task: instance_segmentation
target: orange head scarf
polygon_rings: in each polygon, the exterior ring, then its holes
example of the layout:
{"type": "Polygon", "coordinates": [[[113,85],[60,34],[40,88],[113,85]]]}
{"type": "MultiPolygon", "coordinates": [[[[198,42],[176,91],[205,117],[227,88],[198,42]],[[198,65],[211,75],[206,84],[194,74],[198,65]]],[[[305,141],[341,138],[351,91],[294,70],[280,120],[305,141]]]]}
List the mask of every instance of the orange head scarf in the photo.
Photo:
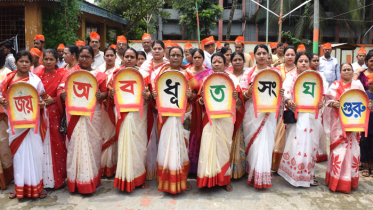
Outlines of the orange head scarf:
{"type": "Polygon", "coordinates": [[[275,42],[273,43],[271,43],[270,46],[272,50],[277,48],[277,44],[279,43],[275,42]]]}
{"type": "Polygon", "coordinates": [[[300,44],[297,49],[297,53],[302,51],[306,51],[306,49],[304,45],[302,44],[300,44]]]}
{"type": "Polygon", "coordinates": [[[36,34],[34,40],[35,40],[43,41],[44,43],[45,39],[43,35],[40,35],[36,34]]]}
{"type": "Polygon", "coordinates": [[[239,36],[235,39],[235,43],[239,43],[243,44],[244,42],[244,37],[243,36],[239,36]]]}
{"type": "Polygon", "coordinates": [[[32,56],[39,57],[39,59],[42,55],[42,52],[37,48],[32,48],[30,49],[30,53],[32,56]]]}
{"type": "Polygon", "coordinates": [[[118,36],[117,39],[117,44],[121,42],[125,42],[123,43],[127,44],[127,40],[125,36],[121,35],[122,36],[118,36]]]}
{"type": "Polygon", "coordinates": [[[116,49],[116,45],[112,44],[109,46],[114,49],[115,51],[116,49]]]}
{"type": "Polygon", "coordinates": [[[61,49],[64,49],[65,47],[66,46],[62,43],[57,47],[57,51],[61,49]]]}
{"type": "Polygon", "coordinates": [[[217,41],[216,44],[217,49],[219,47],[223,47],[220,41],[217,41]]]}
{"type": "Polygon", "coordinates": [[[150,39],[151,41],[151,35],[147,33],[144,33],[142,37],[142,40],[146,39],[150,39]]]}
{"type": "Polygon", "coordinates": [[[214,38],[215,37],[211,36],[207,38],[206,38],[201,41],[203,45],[204,46],[209,45],[215,43],[214,38]]]}
{"type": "Polygon", "coordinates": [[[84,46],[87,44],[83,41],[78,40],[78,41],[75,42],[75,45],[78,46],[84,46]]]}
{"type": "Polygon", "coordinates": [[[165,48],[173,46],[172,45],[172,41],[170,40],[166,40],[168,41],[164,42],[165,48]]]}
{"type": "Polygon", "coordinates": [[[184,50],[187,50],[193,48],[192,43],[191,45],[188,41],[184,46],[184,50]]]}
{"type": "Polygon", "coordinates": [[[93,31],[93,32],[90,33],[90,39],[100,39],[100,35],[97,33],[93,31]]]}
{"type": "Polygon", "coordinates": [[[323,45],[323,49],[328,49],[332,50],[332,47],[330,43],[326,43],[324,44],[323,45]]]}
{"type": "Polygon", "coordinates": [[[367,52],[364,47],[361,47],[358,52],[358,54],[365,54],[366,56],[367,52]]]}

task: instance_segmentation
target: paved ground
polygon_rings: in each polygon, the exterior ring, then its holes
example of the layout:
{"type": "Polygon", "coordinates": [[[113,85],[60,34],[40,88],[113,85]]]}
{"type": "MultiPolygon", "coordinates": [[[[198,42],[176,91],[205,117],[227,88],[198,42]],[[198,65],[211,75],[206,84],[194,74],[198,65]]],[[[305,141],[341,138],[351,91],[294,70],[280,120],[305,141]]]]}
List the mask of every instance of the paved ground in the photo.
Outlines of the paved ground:
{"type": "Polygon", "coordinates": [[[232,181],[234,189],[232,192],[227,192],[221,187],[217,187],[209,189],[198,189],[196,186],[196,179],[189,179],[193,187],[192,191],[182,193],[178,195],[172,195],[157,191],[157,186],[156,181],[149,182],[149,189],[136,188],[132,193],[121,192],[117,189],[112,187],[113,183],[113,179],[103,179],[101,184],[96,192],[91,195],[82,195],[75,193],[71,193],[65,188],[57,190],[48,190],[48,197],[42,200],[38,199],[34,199],[12,200],[8,199],[8,193],[13,190],[13,186],[9,185],[9,189],[0,193],[0,209],[97,209],[101,210],[106,209],[201,209],[298,209],[372,209],[373,203],[373,178],[360,178],[358,189],[351,192],[351,194],[346,194],[331,192],[325,183],[326,162],[316,164],[316,175],[319,181],[319,186],[308,188],[297,188],[292,186],[281,177],[275,174],[272,184],[272,188],[263,190],[259,190],[247,184],[244,178],[232,181]]]}

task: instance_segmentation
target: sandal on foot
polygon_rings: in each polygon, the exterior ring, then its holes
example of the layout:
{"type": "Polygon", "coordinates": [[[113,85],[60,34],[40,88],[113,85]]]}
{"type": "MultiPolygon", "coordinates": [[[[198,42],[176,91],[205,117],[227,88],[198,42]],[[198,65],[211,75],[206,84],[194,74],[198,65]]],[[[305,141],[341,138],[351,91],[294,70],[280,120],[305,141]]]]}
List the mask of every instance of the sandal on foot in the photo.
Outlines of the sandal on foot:
{"type": "Polygon", "coordinates": [[[39,195],[40,200],[41,199],[45,199],[43,198],[47,197],[47,192],[44,188],[39,195]]]}
{"type": "Polygon", "coordinates": [[[309,184],[312,186],[318,186],[318,181],[314,175],[313,178],[313,184],[309,184]]]}
{"type": "Polygon", "coordinates": [[[369,177],[370,173],[369,175],[369,169],[368,168],[364,168],[362,172],[362,176],[367,177],[369,177]]]}
{"type": "Polygon", "coordinates": [[[146,182],[144,182],[141,186],[142,189],[147,189],[149,186],[150,185],[146,182]]]}
{"type": "Polygon", "coordinates": [[[13,191],[9,193],[9,199],[15,199],[17,196],[15,191],[13,191]]]}

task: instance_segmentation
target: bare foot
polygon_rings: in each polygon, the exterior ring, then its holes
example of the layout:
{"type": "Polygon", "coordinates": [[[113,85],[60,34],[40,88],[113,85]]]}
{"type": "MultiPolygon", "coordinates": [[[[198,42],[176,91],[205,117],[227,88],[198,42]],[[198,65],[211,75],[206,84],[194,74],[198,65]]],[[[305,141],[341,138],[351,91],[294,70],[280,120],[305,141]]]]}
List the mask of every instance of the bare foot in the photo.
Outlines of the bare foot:
{"type": "Polygon", "coordinates": [[[233,186],[230,184],[229,184],[225,186],[226,191],[230,192],[233,191],[233,186]]]}
{"type": "Polygon", "coordinates": [[[192,186],[188,181],[187,184],[186,191],[191,191],[192,190],[192,186]]]}
{"type": "Polygon", "coordinates": [[[143,189],[147,189],[149,186],[150,185],[146,182],[143,182],[145,183],[141,185],[142,190],[143,189]]]}

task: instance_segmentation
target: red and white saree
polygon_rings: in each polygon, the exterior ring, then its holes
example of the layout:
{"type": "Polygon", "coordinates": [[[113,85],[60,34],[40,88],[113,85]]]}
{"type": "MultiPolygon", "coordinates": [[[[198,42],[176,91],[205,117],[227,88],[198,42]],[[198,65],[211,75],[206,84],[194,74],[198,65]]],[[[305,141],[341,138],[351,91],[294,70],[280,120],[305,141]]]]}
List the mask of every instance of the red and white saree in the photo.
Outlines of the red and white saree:
{"type": "MultiPolygon", "coordinates": [[[[347,132],[347,137],[343,138],[343,133],[337,110],[333,108],[329,108],[325,111],[329,113],[330,118],[324,118],[324,125],[327,131],[331,131],[326,135],[330,136],[330,153],[326,175],[326,183],[332,191],[337,191],[345,193],[350,193],[351,189],[355,189],[358,187],[359,173],[360,151],[359,143],[360,139],[360,133],[356,132],[347,132]]],[[[343,85],[342,80],[334,82],[326,93],[326,106],[331,103],[339,99],[344,92],[350,89],[359,89],[364,91],[364,88],[360,80],[352,80],[351,84],[343,85]]]]}
{"type": "Polygon", "coordinates": [[[61,100],[60,94],[57,94],[57,90],[58,86],[65,75],[67,71],[63,68],[54,70],[45,74],[45,67],[35,74],[41,79],[44,86],[46,94],[52,97],[56,102],[45,107],[48,109],[45,113],[47,118],[48,126],[45,137],[44,142],[44,155],[43,172],[44,188],[54,188],[56,189],[62,187],[66,178],[66,162],[67,152],[65,144],[65,137],[59,132],[59,128],[61,120],[63,116],[64,111],[63,103],[61,100]]]}
{"type": "MultiPolygon", "coordinates": [[[[167,117],[162,117],[162,123],[158,122],[159,138],[157,161],[157,173],[158,189],[159,191],[168,192],[174,194],[187,190],[187,178],[190,168],[188,150],[189,146],[190,128],[192,106],[188,103],[183,122],[181,122],[180,117],[175,117],[171,116],[167,117]]],[[[188,80],[189,86],[192,91],[198,87],[198,83],[190,71],[180,70],[188,80]]],[[[171,69],[169,68],[160,70],[159,75],[164,72],[171,69]]]]}
{"type": "MultiPolygon", "coordinates": [[[[116,123],[116,132],[118,140],[118,160],[114,182],[114,186],[122,191],[132,192],[137,186],[144,184],[146,177],[147,146],[148,142],[147,131],[147,116],[148,106],[146,102],[143,108],[143,114],[140,118],[140,112],[131,112],[121,113],[121,119],[118,119],[117,113],[115,107],[113,107],[112,111],[115,115],[116,123]]],[[[149,82],[148,74],[143,71],[143,76],[145,80],[145,85],[148,86],[149,82]]],[[[109,78],[113,78],[113,76],[109,74],[109,78]]],[[[113,84],[111,80],[110,85],[113,84]]]]}
{"type": "MultiPolygon", "coordinates": [[[[103,141],[101,135],[102,131],[101,112],[101,104],[97,101],[92,121],[90,121],[90,116],[76,116],[78,115],[71,116],[67,129],[67,141],[66,145],[67,149],[67,174],[68,188],[70,192],[75,192],[77,189],[79,193],[84,194],[93,193],[98,185],[100,184],[101,178],[101,150],[103,141]]],[[[96,78],[101,92],[107,92],[106,83],[106,75],[97,71],[90,71],[96,78]]],[[[65,79],[63,79],[59,87],[64,88],[65,79]]],[[[66,78],[69,75],[65,75],[66,78]]]]}
{"type": "MultiPolygon", "coordinates": [[[[146,165],[147,172],[146,179],[151,180],[156,179],[157,175],[157,162],[156,164],[159,139],[158,131],[157,126],[157,112],[155,108],[155,101],[153,100],[148,103],[147,118],[147,132],[149,140],[147,147],[147,167],[146,165]]],[[[143,74],[145,73],[149,74],[150,82],[153,83],[156,77],[162,69],[170,63],[167,61],[163,61],[165,62],[156,66],[153,65],[153,59],[148,59],[141,66],[139,71],[143,74]]],[[[153,87],[150,87],[151,92],[153,87]]]]}
{"type": "MultiPolygon", "coordinates": [[[[294,186],[309,187],[313,183],[314,167],[316,160],[316,151],[319,146],[319,141],[324,131],[324,129],[321,120],[321,111],[320,109],[318,119],[315,119],[315,113],[298,113],[298,118],[296,123],[292,124],[287,124],[286,131],[286,143],[283,155],[281,159],[280,165],[277,173],[294,186]]],[[[283,84],[283,88],[285,89],[284,98],[285,102],[288,99],[293,100],[293,96],[294,84],[298,75],[297,71],[286,78],[283,84]]],[[[322,77],[324,90],[323,89],[324,94],[328,85],[324,77],[322,77]]]]}
{"type": "MultiPolygon", "coordinates": [[[[102,147],[101,162],[101,175],[103,176],[110,177],[114,176],[116,170],[118,158],[118,140],[115,134],[115,120],[110,118],[107,109],[110,107],[101,106],[101,118],[103,127],[102,128],[102,137],[104,140],[102,147]]],[[[119,68],[117,64],[113,68],[106,70],[106,63],[105,63],[98,67],[98,71],[107,75],[106,86],[108,86],[113,76],[113,72],[119,68]]]]}
{"type": "MultiPolygon", "coordinates": [[[[17,198],[29,197],[32,198],[37,198],[43,189],[43,144],[40,131],[36,134],[34,128],[25,128],[21,129],[15,129],[15,133],[14,136],[9,128],[7,131],[9,135],[9,141],[11,152],[13,157],[14,179],[15,190],[17,198]]],[[[13,71],[6,76],[1,85],[1,97],[5,97],[6,92],[10,85],[20,81],[23,81],[33,85],[40,94],[45,90],[39,77],[30,72],[28,77],[13,81],[14,76],[16,75],[17,71],[13,71]]],[[[43,120],[41,116],[40,118],[41,122],[43,120]]]]}
{"type": "MultiPolygon", "coordinates": [[[[208,122],[208,117],[204,109],[203,123],[203,127],[199,157],[198,167],[197,172],[197,186],[200,188],[204,187],[223,186],[230,184],[231,178],[232,173],[230,165],[230,158],[232,141],[234,130],[234,125],[232,122],[232,117],[211,119],[212,125],[208,122]]],[[[239,82],[237,78],[233,75],[229,74],[230,78],[233,80],[235,87],[239,86],[239,82]]],[[[238,91],[242,101],[242,95],[240,87],[237,91],[238,91]]]]}

